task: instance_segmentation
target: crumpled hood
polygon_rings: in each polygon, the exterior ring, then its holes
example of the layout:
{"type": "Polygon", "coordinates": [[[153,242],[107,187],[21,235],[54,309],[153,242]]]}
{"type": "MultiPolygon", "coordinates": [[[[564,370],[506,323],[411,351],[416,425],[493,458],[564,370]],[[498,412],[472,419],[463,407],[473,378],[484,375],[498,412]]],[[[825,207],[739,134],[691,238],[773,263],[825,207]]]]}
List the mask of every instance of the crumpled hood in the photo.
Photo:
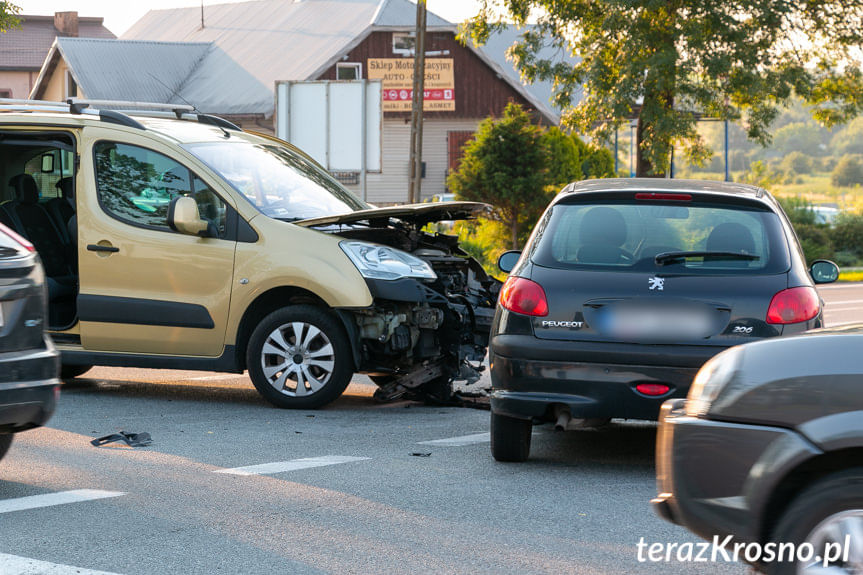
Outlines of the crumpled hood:
{"type": "Polygon", "coordinates": [[[414,204],[363,210],[336,215],[313,218],[292,222],[296,225],[310,227],[352,223],[362,221],[388,220],[394,218],[410,224],[420,228],[431,222],[476,219],[477,217],[489,215],[492,209],[490,205],[477,202],[455,201],[457,202],[441,202],[414,204]]]}

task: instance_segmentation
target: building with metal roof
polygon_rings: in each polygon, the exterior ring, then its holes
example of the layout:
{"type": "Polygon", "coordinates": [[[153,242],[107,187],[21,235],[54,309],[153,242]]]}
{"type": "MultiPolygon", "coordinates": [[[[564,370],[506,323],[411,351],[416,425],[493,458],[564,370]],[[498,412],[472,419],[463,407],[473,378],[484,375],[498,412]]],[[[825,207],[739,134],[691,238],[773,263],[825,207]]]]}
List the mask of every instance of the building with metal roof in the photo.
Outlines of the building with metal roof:
{"type": "Polygon", "coordinates": [[[44,61],[56,37],[74,37],[115,38],[114,34],[104,27],[102,17],[78,17],[77,12],[59,12],[52,16],[24,15],[18,16],[21,24],[20,28],[10,30],[0,35],[0,97],[26,98],[34,85],[44,61]]]}

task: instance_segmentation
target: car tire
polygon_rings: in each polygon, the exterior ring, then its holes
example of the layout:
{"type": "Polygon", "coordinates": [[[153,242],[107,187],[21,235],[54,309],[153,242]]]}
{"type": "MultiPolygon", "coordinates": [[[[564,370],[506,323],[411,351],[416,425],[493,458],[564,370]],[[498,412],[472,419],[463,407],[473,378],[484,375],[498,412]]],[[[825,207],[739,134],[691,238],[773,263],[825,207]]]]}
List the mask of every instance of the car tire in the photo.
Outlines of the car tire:
{"type": "Polygon", "coordinates": [[[529,458],[532,429],[532,422],[527,419],[513,418],[492,412],[490,421],[491,451],[495,460],[503,462],[523,462],[529,458]]]}
{"type": "Polygon", "coordinates": [[[328,311],[309,305],[296,305],[280,309],[269,314],[259,323],[252,333],[246,351],[247,366],[252,382],[260,394],[271,403],[281,408],[296,409],[315,409],[327,404],[339,397],[348,385],[353,374],[353,356],[350,344],[340,320],[328,311]]]}
{"type": "Polygon", "coordinates": [[[1,461],[8,451],[12,443],[14,436],[13,434],[0,434],[0,459],[1,461]]]}
{"type": "Polygon", "coordinates": [[[60,378],[63,380],[73,379],[84,374],[92,368],[92,365],[72,365],[62,364],[60,372],[60,378]]]}
{"type": "MultiPolygon", "coordinates": [[[[819,543],[821,536],[830,533],[829,540],[842,531],[843,521],[853,520],[858,528],[863,524],[863,468],[855,468],[830,475],[811,484],[794,498],[779,520],[771,536],[771,541],[778,543],[795,543],[795,549],[804,543],[809,542],[815,546],[816,555],[820,552],[819,543]]],[[[771,562],[765,571],[770,575],[791,575],[806,571],[799,571],[796,562],[771,562]]],[[[863,553],[863,539],[852,536],[850,548],[852,553],[863,553]]],[[[840,544],[844,542],[844,534],[838,538],[840,544]]]]}

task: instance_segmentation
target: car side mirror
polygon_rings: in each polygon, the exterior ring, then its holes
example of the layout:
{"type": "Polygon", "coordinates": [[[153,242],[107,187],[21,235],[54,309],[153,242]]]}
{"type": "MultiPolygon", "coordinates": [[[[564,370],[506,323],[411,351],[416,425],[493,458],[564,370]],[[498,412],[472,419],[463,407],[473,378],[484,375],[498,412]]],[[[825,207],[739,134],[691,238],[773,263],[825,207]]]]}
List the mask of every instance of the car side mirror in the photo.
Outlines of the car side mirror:
{"type": "Polygon", "coordinates": [[[521,251],[506,251],[498,258],[498,266],[501,271],[508,273],[514,268],[521,255],[521,251]]]}
{"type": "Polygon", "coordinates": [[[840,272],[838,267],[834,262],[827,260],[815,260],[810,267],[810,274],[813,280],[817,284],[822,284],[835,282],[838,278],[840,272]]]}
{"type": "Polygon", "coordinates": [[[210,223],[200,217],[196,201],[192,197],[178,196],[171,201],[167,216],[168,224],[171,229],[184,234],[206,237],[210,236],[209,229],[210,223]]]}

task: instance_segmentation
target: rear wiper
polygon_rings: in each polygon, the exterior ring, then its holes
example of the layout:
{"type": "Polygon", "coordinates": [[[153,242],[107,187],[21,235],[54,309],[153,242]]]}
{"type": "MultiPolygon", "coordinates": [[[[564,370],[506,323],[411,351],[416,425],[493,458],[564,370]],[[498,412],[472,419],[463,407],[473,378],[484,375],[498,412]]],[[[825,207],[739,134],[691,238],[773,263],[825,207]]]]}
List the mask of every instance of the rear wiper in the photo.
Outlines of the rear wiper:
{"type": "Polygon", "coordinates": [[[759,260],[760,256],[736,252],[714,251],[678,251],[676,252],[669,252],[661,253],[655,256],[655,263],[660,266],[692,258],[701,258],[705,261],[737,260],[754,261],[759,260]]]}

